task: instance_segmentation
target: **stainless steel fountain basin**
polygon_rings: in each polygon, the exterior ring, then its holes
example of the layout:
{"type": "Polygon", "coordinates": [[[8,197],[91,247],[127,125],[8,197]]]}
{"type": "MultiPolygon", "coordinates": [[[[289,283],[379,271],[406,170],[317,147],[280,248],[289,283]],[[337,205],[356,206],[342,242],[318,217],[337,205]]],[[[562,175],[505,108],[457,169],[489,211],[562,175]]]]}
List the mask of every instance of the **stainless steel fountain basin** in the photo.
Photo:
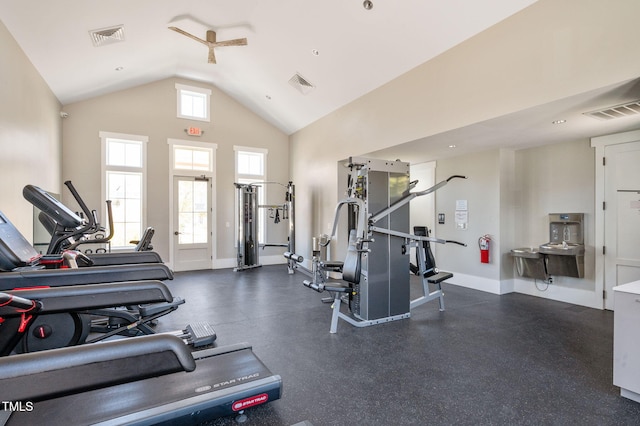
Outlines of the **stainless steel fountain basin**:
{"type": "Polygon", "coordinates": [[[543,255],[540,252],[538,248],[526,247],[521,248],[512,249],[511,254],[514,258],[517,271],[520,276],[543,280],[547,280],[549,276],[546,270],[545,260],[543,255]]]}
{"type": "Polygon", "coordinates": [[[569,243],[564,242],[562,243],[550,243],[552,242],[540,245],[539,249],[540,253],[547,254],[576,256],[584,254],[585,248],[583,244],[569,243]]]}

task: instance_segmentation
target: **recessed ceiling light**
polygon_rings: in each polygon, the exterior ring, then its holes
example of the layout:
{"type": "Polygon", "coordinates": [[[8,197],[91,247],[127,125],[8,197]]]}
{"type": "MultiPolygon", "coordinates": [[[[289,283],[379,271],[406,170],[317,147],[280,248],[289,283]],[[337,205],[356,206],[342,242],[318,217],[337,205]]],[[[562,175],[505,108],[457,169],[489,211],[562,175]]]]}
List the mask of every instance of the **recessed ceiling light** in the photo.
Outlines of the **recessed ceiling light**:
{"type": "Polygon", "coordinates": [[[367,10],[371,10],[373,8],[373,4],[372,1],[368,0],[365,0],[363,3],[363,7],[367,10]]]}
{"type": "Polygon", "coordinates": [[[115,71],[121,71],[125,68],[121,66],[117,67],[116,66],[115,71]]]}
{"type": "Polygon", "coordinates": [[[553,124],[559,124],[566,123],[566,120],[562,119],[558,120],[556,120],[551,123],[553,124]]]}
{"type": "Polygon", "coordinates": [[[319,51],[316,49],[312,49],[312,54],[315,56],[319,56],[319,51]]]}
{"type": "Polygon", "coordinates": [[[454,144],[452,144],[447,147],[454,149],[452,148],[456,148],[456,145],[454,144]]]}

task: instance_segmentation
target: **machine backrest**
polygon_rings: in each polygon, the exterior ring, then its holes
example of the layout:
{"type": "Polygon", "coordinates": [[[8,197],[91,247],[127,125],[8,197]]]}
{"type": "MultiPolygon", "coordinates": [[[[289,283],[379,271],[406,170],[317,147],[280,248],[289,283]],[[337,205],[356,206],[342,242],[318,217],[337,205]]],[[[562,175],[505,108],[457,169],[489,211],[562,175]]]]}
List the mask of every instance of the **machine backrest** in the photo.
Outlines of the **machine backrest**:
{"type": "Polygon", "coordinates": [[[357,236],[356,229],[351,229],[349,236],[349,243],[342,271],[342,279],[350,283],[359,284],[361,273],[361,253],[358,247],[357,236]]]}
{"type": "Polygon", "coordinates": [[[41,256],[35,249],[14,226],[4,214],[0,211],[0,270],[5,271],[10,271],[18,267],[29,266],[36,263],[41,256]]]}
{"type": "MultiPolygon", "coordinates": [[[[422,241],[425,254],[425,275],[426,277],[435,275],[437,270],[436,265],[435,258],[430,247],[430,243],[427,241],[422,241]]],[[[416,236],[420,236],[429,237],[429,229],[425,226],[414,226],[414,233],[416,236]]]]}

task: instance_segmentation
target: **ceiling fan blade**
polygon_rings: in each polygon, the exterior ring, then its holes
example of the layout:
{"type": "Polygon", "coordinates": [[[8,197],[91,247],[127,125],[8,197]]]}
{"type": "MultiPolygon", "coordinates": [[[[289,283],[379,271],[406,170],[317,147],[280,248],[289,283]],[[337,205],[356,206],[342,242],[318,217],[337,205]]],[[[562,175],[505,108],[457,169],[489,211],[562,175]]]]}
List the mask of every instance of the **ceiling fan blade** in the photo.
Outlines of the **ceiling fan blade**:
{"type": "Polygon", "coordinates": [[[197,37],[179,28],[175,27],[171,26],[173,27],[168,27],[169,29],[181,34],[190,38],[206,45],[210,45],[209,44],[208,42],[197,37]]]}
{"type": "Polygon", "coordinates": [[[216,64],[216,60],[214,51],[214,47],[213,45],[209,45],[208,63],[215,64],[216,64]]]}
{"type": "Polygon", "coordinates": [[[240,39],[235,39],[226,41],[222,41],[214,43],[215,48],[216,47],[229,46],[238,46],[247,45],[247,40],[246,38],[242,38],[240,39]]]}

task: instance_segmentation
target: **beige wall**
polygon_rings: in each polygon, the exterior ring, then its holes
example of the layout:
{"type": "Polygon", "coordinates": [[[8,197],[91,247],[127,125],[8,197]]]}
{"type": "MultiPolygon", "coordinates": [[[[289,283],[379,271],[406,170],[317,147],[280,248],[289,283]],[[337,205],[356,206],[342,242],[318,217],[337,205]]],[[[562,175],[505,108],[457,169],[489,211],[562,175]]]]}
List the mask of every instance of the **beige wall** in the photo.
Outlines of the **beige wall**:
{"type": "Polygon", "coordinates": [[[458,179],[452,180],[444,187],[436,191],[436,213],[445,213],[446,221],[444,225],[436,225],[434,235],[439,238],[464,242],[468,247],[463,247],[453,244],[440,245],[436,246],[438,267],[443,270],[456,272],[454,283],[487,291],[499,292],[501,237],[500,196],[501,181],[500,150],[492,150],[438,161],[436,169],[436,181],[439,182],[453,175],[463,175],[468,178],[464,180],[458,179]],[[468,224],[465,230],[457,229],[454,218],[457,200],[466,200],[468,208],[468,224]],[[492,239],[490,264],[481,264],[478,243],[478,238],[486,234],[491,235],[492,239]]]}
{"type": "MultiPolygon", "coordinates": [[[[584,237],[585,241],[585,277],[581,279],[566,277],[554,277],[554,287],[564,287],[570,289],[595,292],[595,156],[595,150],[590,147],[590,141],[585,139],[554,145],[518,151],[515,160],[516,168],[515,178],[517,212],[515,216],[515,244],[519,247],[536,247],[550,240],[548,213],[585,213],[584,237]]],[[[540,293],[530,281],[528,287],[519,287],[522,291],[540,293]]]]}
{"type": "MultiPolygon", "coordinates": [[[[216,185],[216,245],[217,259],[235,259],[233,225],[235,216],[234,205],[234,145],[248,146],[268,149],[268,179],[286,184],[289,180],[288,137],[213,86],[181,79],[172,78],[64,106],[70,117],[64,121],[63,179],[72,181],[89,206],[96,209],[105,202],[101,198],[101,153],[99,132],[104,131],[148,136],[147,225],[155,227],[154,250],[159,252],[165,261],[169,261],[169,203],[169,151],[168,138],[206,142],[217,144],[216,185]],[[176,82],[211,89],[211,122],[207,123],[176,118],[176,82]],[[200,127],[205,132],[200,138],[189,138],[183,130],[190,126],[200,127]]],[[[286,221],[279,225],[268,229],[270,239],[286,241],[286,221]]],[[[273,187],[268,189],[268,203],[284,203],[284,189],[273,187]]],[[[267,249],[260,255],[280,254],[283,250],[267,249]]],[[[64,201],[72,204],[70,197],[65,194],[64,201]]]]}
{"type": "Polygon", "coordinates": [[[0,149],[0,179],[2,183],[0,211],[4,212],[15,226],[31,241],[33,233],[33,208],[22,196],[22,189],[27,184],[33,184],[55,193],[60,193],[61,131],[60,104],[44,81],[4,26],[0,21],[0,149]]]}
{"type": "MultiPolygon", "coordinates": [[[[305,255],[311,252],[311,238],[325,231],[337,199],[335,163],[352,155],[360,155],[436,134],[631,79],[636,78],[640,69],[640,56],[636,55],[635,30],[637,17],[640,13],[640,2],[625,0],[605,2],[594,0],[540,0],[528,8],[413,70],[319,120],[291,136],[291,173],[305,199],[298,199],[298,217],[310,218],[307,223],[299,222],[296,244],[300,253],[305,255]]],[[[441,257],[442,266],[471,279],[477,277],[482,286],[495,286],[494,280],[503,281],[510,278],[506,254],[509,244],[525,243],[502,233],[515,228],[517,208],[513,190],[508,188],[504,173],[518,174],[513,154],[494,152],[488,165],[501,171],[473,177],[497,188],[486,187],[493,206],[480,209],[480,218],[475,214],[476,201],[470,214],[476,232],[495,234],[500,245],[496,264],[483,267],[469,265],[476,260],[475,248],[441,257]]],[[[439,178],[472,166],[472,158],[439,160],[437,172],[439,178]]],[[[450,205],[440,205],[441,200],[463,195],[453,191],[451,185],[441,190],[437,197],[436,211],[451,209],[450,205]]],[[[583,192],[583,187],[593,192],[594,187],[572,181],[569,193],[583,192]]],[[[546,207],[555,209],[584,207],[561,204],[546,207]]],[[[477,247],[477,235],[469,238],[470,246],[477,247]]],[[[474,183],[471,191],[485,190],[474,183]]],[[[446,254],[457,249],[452,246],[443,250],[446,254]]],[[[451,230],[438,228],[448,237],[451,230]]],[[[542,190],[555,191],[554,184],[542,190]]],[[[499,283],[497,291],[503,290],[504,283],[499,283]]],[[[430,148],[426,143],[423,149],[427,154],[430,148]]],[[[593,168],[592,161],[584,167],[593,168]]],[[[588,279],[580,284],[590,285],[588,279]]]]}

